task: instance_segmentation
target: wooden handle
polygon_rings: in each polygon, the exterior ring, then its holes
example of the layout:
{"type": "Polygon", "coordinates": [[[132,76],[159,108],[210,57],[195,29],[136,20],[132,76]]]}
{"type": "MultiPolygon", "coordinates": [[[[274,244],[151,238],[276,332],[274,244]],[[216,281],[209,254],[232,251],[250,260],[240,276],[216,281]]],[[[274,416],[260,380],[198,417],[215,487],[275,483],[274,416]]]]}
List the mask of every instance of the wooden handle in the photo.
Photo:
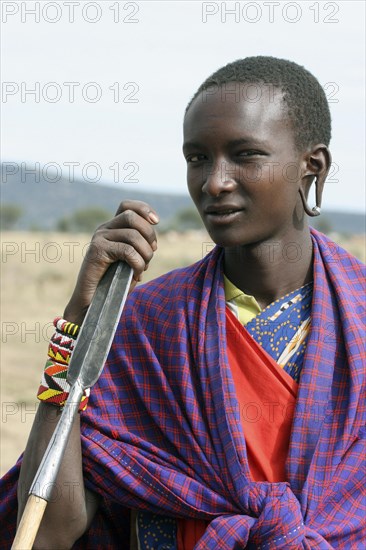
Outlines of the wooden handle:
{"type": "Polygon", "coordinates": [[[31,550],[35,539],[47,505],[47,501],[37,496],[31,494],[28,498],[27,503],[22,516],[11,550],[31,550]]]}

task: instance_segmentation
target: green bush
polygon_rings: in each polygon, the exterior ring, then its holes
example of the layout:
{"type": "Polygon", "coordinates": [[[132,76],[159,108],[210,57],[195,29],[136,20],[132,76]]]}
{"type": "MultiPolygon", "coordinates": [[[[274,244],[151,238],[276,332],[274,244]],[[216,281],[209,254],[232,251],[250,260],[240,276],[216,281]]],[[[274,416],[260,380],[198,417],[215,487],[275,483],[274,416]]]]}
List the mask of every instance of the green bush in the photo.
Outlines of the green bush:
{"type": "Polygon", "coordinates": [[[190,207],[179,210],[174,217],[170,219],[166,227],[166,230],[175,230],[179,232],[183,232],[189,230],[196,230],[201,229],[204,227],[200,216],[197,210],[193,207],[190,207]]]}
{"type": "Polygon", "coordinates": [[[16,224],[22,215],[23,211],[19,206],[11,204],[3,204],[0,208],[0,225],[2,230],[8,230],[13,229],[16,224]]]}
{"type": "Polygon", "coordinates": [[[64,232],[79,232],[92,233],[98,226],[107,221],[112,217],[111,213],[104,209],[99,207],[92,207],[75,211],[72,215],[60,219],[57,223],[57,230],[64,232]]]}

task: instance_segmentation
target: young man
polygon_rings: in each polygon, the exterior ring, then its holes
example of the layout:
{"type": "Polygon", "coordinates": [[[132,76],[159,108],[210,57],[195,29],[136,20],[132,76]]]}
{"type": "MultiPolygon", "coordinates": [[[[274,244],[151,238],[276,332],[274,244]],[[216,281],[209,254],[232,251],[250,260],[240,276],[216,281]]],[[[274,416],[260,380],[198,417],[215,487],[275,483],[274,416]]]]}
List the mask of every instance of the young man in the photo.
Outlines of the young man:
{"type": "MultiPolygon", "coordinates": [[[[307,215],[319,214],[324,183],[330,166],[330,115],[324,92],[312,74],[292,62],[269,57],[255,57],[236,61],[217,71],[201,85],[185,112],[183,151],[188,164],[188,189],[211,237],[218,246],[202,260],[133,290],[126,304],[104,372],[92,391],[87,409],[77,419],[57,483],[73,487],[73,494],[63,492],[48,507],[34,548],[129,548],[129,509],[137,511],[133,525],[140,548],[219,549],[256,548],[361,548],[366,536],[362,504],[364,480],[365,427],[364,390],[364,308],[360,306],[364,281],[363,265],[308,225],[307,215]],[[307,203],[311,186],[315,184],[316,206],[312,210],[307,203]]],[[[65,310],[64,319],[80,325],[102,274],[110,263],[123,258],[133,267],[137,281],[157,248],[154,226],[159,218],[147,204],[130,201],[122,203],[115,218],[96,230],[90,255],[85,258],[73,296],[65,310]]],[[[23,458],[18,489],[20,515],[26,501],[25,487],[29,487],[60,413],[57,407],[42,402],[23,458]]],[[[20,469],[17,465],[2,482],[9,495],[4,510],[8,526],[13,519],[14,483],[20,469]]]]}

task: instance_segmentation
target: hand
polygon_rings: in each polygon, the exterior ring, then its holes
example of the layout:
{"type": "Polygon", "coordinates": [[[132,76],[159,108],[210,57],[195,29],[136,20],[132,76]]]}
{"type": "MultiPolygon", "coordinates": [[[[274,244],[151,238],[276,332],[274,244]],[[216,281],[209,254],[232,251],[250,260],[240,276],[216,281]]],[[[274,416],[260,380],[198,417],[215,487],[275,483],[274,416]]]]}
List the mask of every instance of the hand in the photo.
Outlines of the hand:
{"type": "Polygon", "coordinates": [[[157,248],[157,240],[155,231],[153,226],[159,222],[159,218],[153,209],[143,201],[127,200],[121,203],[114,218],[98,227],[93,236],[87,253],[81,267],[74,292],[64,312],[64,318],[80,325],[90,304],[97,286],[99,282],[109,265],[119,260],[125,260],[133,269],[133,281],[130,292],[142,278],[142,274],[147,268],[157,248]]]}

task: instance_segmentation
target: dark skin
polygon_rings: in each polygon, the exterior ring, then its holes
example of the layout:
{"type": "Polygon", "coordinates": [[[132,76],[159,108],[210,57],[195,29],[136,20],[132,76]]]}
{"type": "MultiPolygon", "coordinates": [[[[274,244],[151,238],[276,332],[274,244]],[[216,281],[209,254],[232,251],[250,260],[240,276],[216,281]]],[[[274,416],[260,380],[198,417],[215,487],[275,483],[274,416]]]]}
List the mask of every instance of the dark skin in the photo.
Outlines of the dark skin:
{"type": "MultiPolygon", "coordinates": [[[[205,103],[199,95],[189,109],[184,122],[184,153],[188,163],[188,189],[213,240],[225,248],[224,269],[229,279],[238,287],[247,293],[255,296],[262,307],[312,279],[312,250],[310,234],[300,196],[299,188],[307,195],[315,177],[319,198],[332,160],[329,151],[322,143],[301,151],[295,148],[293,130],[283,106],[280,91],[271,104],[264,97],[256,103],[229,100],[223,102],[220,97],[210,96],[205,103]],[[301,250],[301,257],[296,261],[291,261],[295,246],[295,251],[301,250]],[[288,177],[284,176],[284,169],[288,169],[288,177]]],[[[159,220],[156,212],[148,204],[138,201],[123,201],[114,218],[99,227],[93,236],[89,250],[84,259],[74,291],[64,313],[66,319],[81,325],[99,281],[110,264],[118,260],[124,260],[134,269],[134,281],[131,290],[147,268],[157,248],[157,239],[154,226],[159,220]]],[[[89,526],[98,506],[98,499],[84,488],[80,439],[80,417],[75,422],[57,481],[60,487],[72,486],[74,490],[72,500],[64,490],[61,496],[49,504],[34,546],[35,549],[70,548],[89,526]]],[[[49,405],[41,404],[29,438],[22,465],[19,487],[19,519],[25,505],[27,492],[58,420],[59,412],[49,405]]]]}
{"type": "Polygon", "coordinates": [[[274,96],[274,101],[269,103],[265,88],[259,101],[253,102],[227,95],[224,102],[220,92],[210,95],[203,101],[199,95],[192,104],[185,118],[183,151],[187,162],[187,179],[189,192],[213,241],[225,248],[224,269],[226,276],[240,289],[256,298],[260,305],[264,307],[289,292],[312,280],[312,244],[307,220],[299,192],[300,186],[307,197],[311,182],[316,178],[320,198],[331,160],[328,148],[321,143],[300,152],[296,147],[291,123],[283,106],[282,94],[279,90],[274,96]]]}
{"type": "Polygon", "coordinates": [[[134,269],[133,280],[130,291],[135,287],[137,282],[142,280],[142,273],[147,270],[154,253],[157,249],[157,237],[153,226],[160,221],[155,210],[142,201],[126,200],[121,203],[114,218],[99,227],[93,235],[90,246],[81,267],[73,294],[64,312],[64,318],[72,321],[81,324],[85,315],[99,281],[111,263],[121,259],[125,261],[134,269]]]}

